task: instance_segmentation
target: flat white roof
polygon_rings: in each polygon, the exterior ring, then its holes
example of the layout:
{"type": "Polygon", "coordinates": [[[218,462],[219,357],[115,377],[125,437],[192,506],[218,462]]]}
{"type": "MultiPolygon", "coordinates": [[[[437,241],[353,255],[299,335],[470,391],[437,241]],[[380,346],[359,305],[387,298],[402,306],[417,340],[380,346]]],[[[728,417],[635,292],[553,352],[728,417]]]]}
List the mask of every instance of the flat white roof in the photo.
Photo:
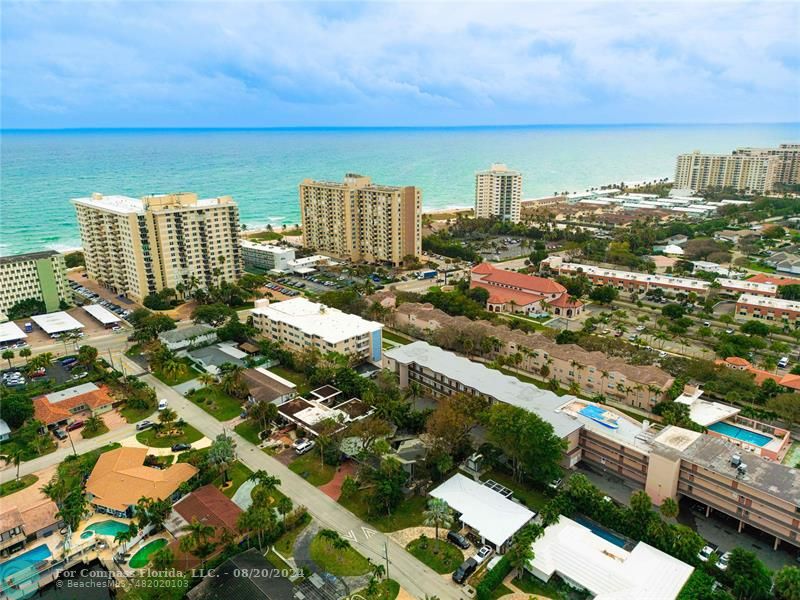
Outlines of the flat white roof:
{"type": "Polygon", "coordinates": [[[241,247],[260,251],[265,253],[278,254],[295,254],[295,248],[286,248],[271,244],[255,242],[243,238],[240,243],[241,247]]]}
{"type": "Polygon", "coordinates": [[[660,285],[665,285],[682,288],[689,288],[704,291],[709,288],[710,283],[706,281],[695,279],[626,271],[622,270],[602,268],[591,265],[564,262],[558,268],[574,272],[579,269],[587,275],[601,276],[633,281],[640,283],[660,285]]]}
{"type": "Polygon", "coordinates": [[[764,297],[746,293],[741,295],[737,301],[739,303],[776,309],[780,309],[796,311],[800,311],[800,301],[795,301],[770,297],[764,297]]]}
{"type": "Polygon", "coordinates": [[[581,428],[582,424],[577,418],[559,410],[564,404],[578,399],[569,395],[561,397],[552,392],[524,382],[478,363],[422,341],[416,341],[410,344],[396,347],[384,352],[384,356],[403,364],[415,363],[448,377],[497,400],[535,413],[541,418],[551,424],[556,435],[562,438],[581,428]]]}
{"type": "Polygon", "coordinates": [[[302,331],[307,334],[321,338],[327,342],[334,344],[356,336],[367,334],[382,330],[383,324],[367,320],[355,315],[345,313],[337,309],[313,302],[301,297],[297,297],[288,300],[253,309],[252,314],[267,316],[268,320],[285,323],[302,331]]]}
{"type": "Polygon", "coordinates": [[[321,262],[328,262],[331,264],[336,264],[327,257],[322,255],[314,255],[306,257],[300,258],[288,262],[289,267],[297,267],[312,266],[317,264],[321,262]]]}
{"type": "Polygon", "coordinates": [[[96,304],[83,305],[84,310],[93,317],[105,325],[107,324],[116,323],[121,321],[120,317],[119,317],[104,307],[96,304]]]}
{"type": "Polygon", "coordinates": [[[689,406],[691,420],[700,425],[706,427],[717,422],[733,417],[740,412],[740,409],[723,404],[702,399],[702,390],[698,388],[692,393],[683,393],[674,401],[689,406]]]}
{"type": "Polygon", "coordinates": [[[141,199],[120,195],[103,195],[99,197],[90,197],[76,198],[72,200],[73,203],[101,209],[120,214],[132,214],[144,212],[144,206],[141,199]]]}
{"type": "Polygon", "coordinates": [[[68,312],[61,311],[47,314],[34,316],[30,319],[48,334],[60,333],[84,328],[84,325],[67,313],[68,312]]]}
{"type": "Polygon", "coordinates": [[[56,403],[71,398],[95,391],[99,389],[94,383],[86,383],[63,390],[45,395],[45,398],[51,403],[56,403]]]}
{"type": "Polygon", "coordinates": [[[533,512],[493,490],[461,474],[456,474],[430,492],[431,496],[444,500],[452,509],[461,514],[461,520],[487,540],[500,547],[535,516],[533,512]]]}
{"type": "Polygon", "coordinates": [[[296,384],[288,380],[277,375],[262,367],[256,367],[255,370],[261,374],[287,387],[292,389],[296,389],[296,384]]]}
{"type": "Polygon", "coordinates": [[[18,326],[12,321],[11,321],[0,324],[0,343],[10,341],[25,339],[28,335],[18,326]]]}
{"type": "Polygon", "coordinates": [[[674,600],[692,573],[694,568],[643,542],[638,543],[630,552],[593,533],[590,529],[562,515],[558,522],[546,528],[543,536],[532,544],[534,558],[529,564],[529,570],[538,577],[548,580],[555,572],[588,590],[596,600],[674,600]]]}
{"type": "Polygon", "coordinates": [[[722,287],[743,291],[756,291],[771,294],[776,294],[778,286],[770,283],[761,283],[744,280],[739,280],[723,278],[718,278],[717,281],[722,287]]]}

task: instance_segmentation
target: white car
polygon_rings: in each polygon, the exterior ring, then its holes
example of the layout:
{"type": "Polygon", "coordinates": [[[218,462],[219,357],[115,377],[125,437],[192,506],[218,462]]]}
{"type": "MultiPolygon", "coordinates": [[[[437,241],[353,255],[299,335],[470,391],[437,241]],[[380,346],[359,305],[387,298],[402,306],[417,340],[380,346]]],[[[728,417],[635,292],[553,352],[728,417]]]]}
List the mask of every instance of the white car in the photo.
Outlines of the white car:
{"type": "Polygon", "coordinates": [[[711,556],[716,550],[716,546],[712,544],[706,544],[699,553],[698,558],[703,562],[707,562],[711,556]]]}
{"type": "Polygon", "coordinates": [[[299,456],[311,450],[315,446],[315,442],[306,438],[299,438],[293,443],[293,447],[295,451],[299,456]]]}
{"type": "Polygon", "coordinates": [[[492,549],[488,546],[482,546],[475,554],[472,558],[479,564],[480,564],[492,554],[492,549]]]}
{"type": "Polygon", "coordinates": [[[718,560],[716,564],[719,569],[724,571],[728,568],[728,564],[730,559],[731,552],[729,551],[723,554],[718,560]]]}
{"type": "Polygon", "coordinates": [[[166,409],[168,405],[168,401],[165,399],[161,399],[159,402],[158,406],[158,410],[164,410],[166,409]]]}

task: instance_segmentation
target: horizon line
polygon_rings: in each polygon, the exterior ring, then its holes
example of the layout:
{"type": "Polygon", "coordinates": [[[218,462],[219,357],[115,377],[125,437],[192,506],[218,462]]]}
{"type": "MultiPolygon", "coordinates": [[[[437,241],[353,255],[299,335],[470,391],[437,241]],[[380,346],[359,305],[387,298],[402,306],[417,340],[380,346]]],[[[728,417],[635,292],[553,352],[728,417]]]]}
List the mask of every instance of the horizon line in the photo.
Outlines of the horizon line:
{"type": "Polygon", "coordinates": [[[36,128],[16,127],[6,128],[0,127],[0,133],[35,132],[143,131],[278,131],[349,130],[399,130],[464,129],[517,129],[540,128],[597,127],[665,127],[688,126],[728,126],[765,125],[800,125],[800,121],[787,121],[765,122],[751,121],[753,122],[643,122],[621,123],[552,123],[530,124],[489,124],[467,125],[316,125],[304,126],[300,125],[272,126],[140,126],[88,127],[54,127],[36,128]]]}

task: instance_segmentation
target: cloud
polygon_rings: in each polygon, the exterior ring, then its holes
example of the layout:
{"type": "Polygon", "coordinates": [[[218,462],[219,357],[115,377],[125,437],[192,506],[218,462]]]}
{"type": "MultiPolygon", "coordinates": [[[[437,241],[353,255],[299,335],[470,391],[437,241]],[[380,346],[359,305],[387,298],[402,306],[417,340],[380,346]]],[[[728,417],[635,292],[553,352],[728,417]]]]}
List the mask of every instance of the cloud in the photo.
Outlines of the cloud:
{"type": "Polygon", "coordinates": [[[800,120],[800,40],[800,4],[789,2],[622,2],[436,3],[110,2],[94,3],[5,3],[2,25],[2,99],[3,127],[386,125],[638,122],[751,122],[800,120]]]}

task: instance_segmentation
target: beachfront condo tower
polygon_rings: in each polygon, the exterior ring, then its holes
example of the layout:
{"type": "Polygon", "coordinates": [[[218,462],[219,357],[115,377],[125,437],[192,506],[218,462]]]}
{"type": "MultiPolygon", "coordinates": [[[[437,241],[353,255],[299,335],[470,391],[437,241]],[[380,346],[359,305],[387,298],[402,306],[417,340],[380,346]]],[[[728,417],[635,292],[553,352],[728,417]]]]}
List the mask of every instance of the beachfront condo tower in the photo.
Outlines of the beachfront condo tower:
{"type": "Polygon", "coordinates": [[[347,174],[342,182],[331,182],[306,179],[299,185],[299,191],[304,245],[318,252],[335,257],[353,261],[400,266],[407,256],[419,257],[421,253],[421,189],[411,186],[392,186],[373,184],[369,177],[355,174],[347,174]]]}
{"type": "Polygon", "coordinates": [[[704,154],[697,151],[692,153],[678,155],[676,163],[675,188],[702,191],[708,188],[731,188],[735,190],[762,193],[775,191],[784,185],[795,185],[800,183],[800,144],[782,144],[777,148],[740,148],[728,155],[720,154],[704,154]]]}
{"type": "Polygon", "coordinates": [[[503,164],[493,164],[490,169],[476,173],[475,192],[475,213],[477,218],[486,218],[495,217],[501,220],[516,223],[520,221],[522,186],[522,174],[518,171],[510,170],[503,164]]]}
{"type": "Polygon", "coordinates": [[[53,251],[40,252],[0,257],[0,312],[6,313],[19,302],[32,299],[44,303],[46,313],[59,310],[62,302],[71,304],[71,295],[67,282],[65,260],[63,254],[53,251]]]}
{"type": "Polygon", "coordinates": [[[194,192],[146,196],[140,199],[117,195],[107,196],[96,193],[90,197],[74,199],[88,276],[116,293],[141,303],[146,296],[168,288],[176,289],[181,296],[188,295],[194,289],[217,285],[222,281],[236,281],[243,273],[239,235],[239,216],[237,204],[228,196],[200,200],[194,192]]]}

